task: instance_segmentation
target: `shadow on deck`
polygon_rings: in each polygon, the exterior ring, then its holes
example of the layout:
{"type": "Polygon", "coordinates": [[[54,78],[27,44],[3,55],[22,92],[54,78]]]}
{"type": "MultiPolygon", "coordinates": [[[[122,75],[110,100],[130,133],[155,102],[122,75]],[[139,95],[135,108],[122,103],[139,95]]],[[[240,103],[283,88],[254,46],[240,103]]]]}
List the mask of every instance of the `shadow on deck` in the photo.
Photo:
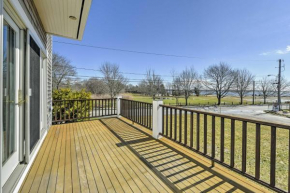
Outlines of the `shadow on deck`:
{"type": "Polygon", "coordinates": [[[257,185],[245,182],[242,184],[234,178],[230,178],[216,171],[201,160],[197,160],[185,153],[179,148],[173,147],[174,143],[168,143],[163,140],[156,140],[150,136],[150,132],[145,129],[139,129],[120,119],[114,118],[60,125],[56,125],[51,128],[21,188],[21,192],[134,192],[260,192],[264,190],[257,185]]]}

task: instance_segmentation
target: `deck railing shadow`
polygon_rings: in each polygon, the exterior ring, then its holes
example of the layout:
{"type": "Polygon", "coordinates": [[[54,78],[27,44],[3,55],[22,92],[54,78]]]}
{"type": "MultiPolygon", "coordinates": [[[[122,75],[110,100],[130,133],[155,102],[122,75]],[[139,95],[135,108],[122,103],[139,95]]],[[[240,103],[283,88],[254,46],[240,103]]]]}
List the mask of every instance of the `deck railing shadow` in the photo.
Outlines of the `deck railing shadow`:
{"type": "Polygon", "coordinates": [[[200,161],[196,160],[180,151],[159,140],[156,140],[147,133],[119,119],[103,119],[102,122],[121,142],[120,144],[115,144],[119,147],[126,146],[149,167],[162,180],[175,192],[182,192],[188,190],[203,192],[209,192],[217,188],[226,192],[233,191],[237,189],[247,192],[253,192],[246,187],[245,187],[218,173],[211,168],[200,161]],[[130,134],[138,137],[138,139],[130,137],[130,134]]]}

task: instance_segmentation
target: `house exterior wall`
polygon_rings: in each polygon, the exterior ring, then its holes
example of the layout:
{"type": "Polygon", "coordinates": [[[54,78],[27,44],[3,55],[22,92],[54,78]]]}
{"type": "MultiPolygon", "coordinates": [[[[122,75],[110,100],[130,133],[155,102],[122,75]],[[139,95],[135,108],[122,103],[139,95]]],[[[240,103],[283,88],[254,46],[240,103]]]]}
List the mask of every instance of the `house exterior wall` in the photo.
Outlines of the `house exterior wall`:
{"type": "MultiPolygon", "coordinates": [[[[28,141],[23,139],[28,137],[27,132],[29,132],[29,126],[27,116],[29,110],[25,104],[22,106],[25,110],[22,117],[24,118],[25,124],[18,123],[20,129],[25,137],[20,137],[19,144],[21,145],[18,148],[21,153],[26,155],[19,155],[19,165],[23,165],[20,162],[25,161],[26,163],[24,168],[19,175],[20,176],[13,177],[14,171],[10,176],[8,180],[11,186],[11,179],[16,179],[16,183],[24,179],[32,162],[33,162],[46,135],[47,131],[51,125],[52,117],[52,75],[52,36],[46,33],[40,20],[32,0],[0,0],[0,8],[4,10],[12,19],[19,29],[25,35],[18,40],[23,43],[25,48],[19,48],[23,53],[24,57],[19,57],[19,65],[23,65],[24,70],[18,73],[23,77],[28,77],[27,70],[29,66],[29,50],[27,46],[29,41],[29,37],[32,37],[40,48],[42,61],[45,61],[45,67],[46,74],[43,80],[47,86],[45,89],[45,100],[43,100],[42,108],[46,110],[45,112],[41,113],[43,115],[44,121],[41,129],[46,128],[32,152],[28,151],[26,148],[28,141]]],[[[24,100],[25,98],[25,103],[29,104],[29,88],[28,80],[23,78],[20,82],[25,83],[25,89],[21,92],[25,93],[24,100]]],[[[0,183],[2,187],[0,187],[0,193],[4,190],[8,190],[11,191],[10,187],[7,187],[6,179],[2,181],[2,176],[7,174],[2,173],[2,166],[0,166],[0,183]]],[[[0,107],[2,110],[3,98],[3,89],[0,85],[0,107]]],[[[2,139],[3,131],[3,122],[0,117],[0,139],[2,139]]],[[[3,53],[3,43],[0,37],[0,56],[3,53]]],[[[2,72],[3,59],[0,57],[0,69],[2,72]]],[[[0,22],[0,35],[3,30],[3,23],[0,22]]],[[[13,187],[15,192],[19,188],[19,183],[13,187]]],[[[0,71],[0,84],[3,78],[0,71]]],[[[4,13],[0,13],[0,20],[4,13]]],[[[2,154],[2,146],[0,149],[0,155],[2,154]]],[[[0,163],[2,163],[1,155],[0,157],[0,163]]],[[[1,112],[0,116],[2,116],[1,112]]]]}
{"type": "Polygon", "coordinates": [[[47,49],[47,128],[51,128],[50,127],[52,123],[52,48],[53,44],[52,43],[52,35],[47,35],[47,45],[46,43],[47,49]]]}

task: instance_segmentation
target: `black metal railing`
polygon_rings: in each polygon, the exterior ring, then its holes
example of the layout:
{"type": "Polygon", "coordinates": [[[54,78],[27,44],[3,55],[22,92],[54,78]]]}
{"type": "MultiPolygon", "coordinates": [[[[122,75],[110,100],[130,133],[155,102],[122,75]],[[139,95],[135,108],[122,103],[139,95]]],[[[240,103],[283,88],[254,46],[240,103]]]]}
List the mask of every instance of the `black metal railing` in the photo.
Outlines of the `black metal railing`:
{"type": "Polygon", "coordinates": [[[290,125],[278,124],[265,121],[261,121],[227,115],[196,110],[182,108],[165,105],[161,105],[163,114],[162,119],[162,135],[210,159],[215,163],[216,162],[265,186],[279,192],[285,192],[290,190],[290,180],[289,176],[290,172],[290,125]]]}
{"type": "Polygon", "coordinates": [[[148,103],[136,101],[124,99],[121,99],[121,110],[120,114],[124,117],[147,128],[152,129],[152,104],[150,103],[148,103]]]}
{"type": "Polygon", "coordinates": [[[52,103],[53,108],[52,117],[52,122],[55,123],[61,123],[75,121],[88,120],[86,119],[108,116],[117,115],[116,102],[117,101],[114,97],[113,99],[91,99],[69,100],[54,100],[52,103]]]}

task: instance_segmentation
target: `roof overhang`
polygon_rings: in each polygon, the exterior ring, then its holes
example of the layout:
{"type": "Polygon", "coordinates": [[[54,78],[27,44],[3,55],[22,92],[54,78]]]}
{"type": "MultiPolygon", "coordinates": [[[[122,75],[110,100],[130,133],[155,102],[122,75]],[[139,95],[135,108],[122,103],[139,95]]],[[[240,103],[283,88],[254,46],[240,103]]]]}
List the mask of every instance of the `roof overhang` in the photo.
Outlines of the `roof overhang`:
{"type": "Polygon", "coordinates": [[[53,35],[60,36],[73,39],[81,40],[83,36],[85,27],[87,20],[92,0],[33,0],[38,13],[43,25],[46,32],[53,35]]]}

